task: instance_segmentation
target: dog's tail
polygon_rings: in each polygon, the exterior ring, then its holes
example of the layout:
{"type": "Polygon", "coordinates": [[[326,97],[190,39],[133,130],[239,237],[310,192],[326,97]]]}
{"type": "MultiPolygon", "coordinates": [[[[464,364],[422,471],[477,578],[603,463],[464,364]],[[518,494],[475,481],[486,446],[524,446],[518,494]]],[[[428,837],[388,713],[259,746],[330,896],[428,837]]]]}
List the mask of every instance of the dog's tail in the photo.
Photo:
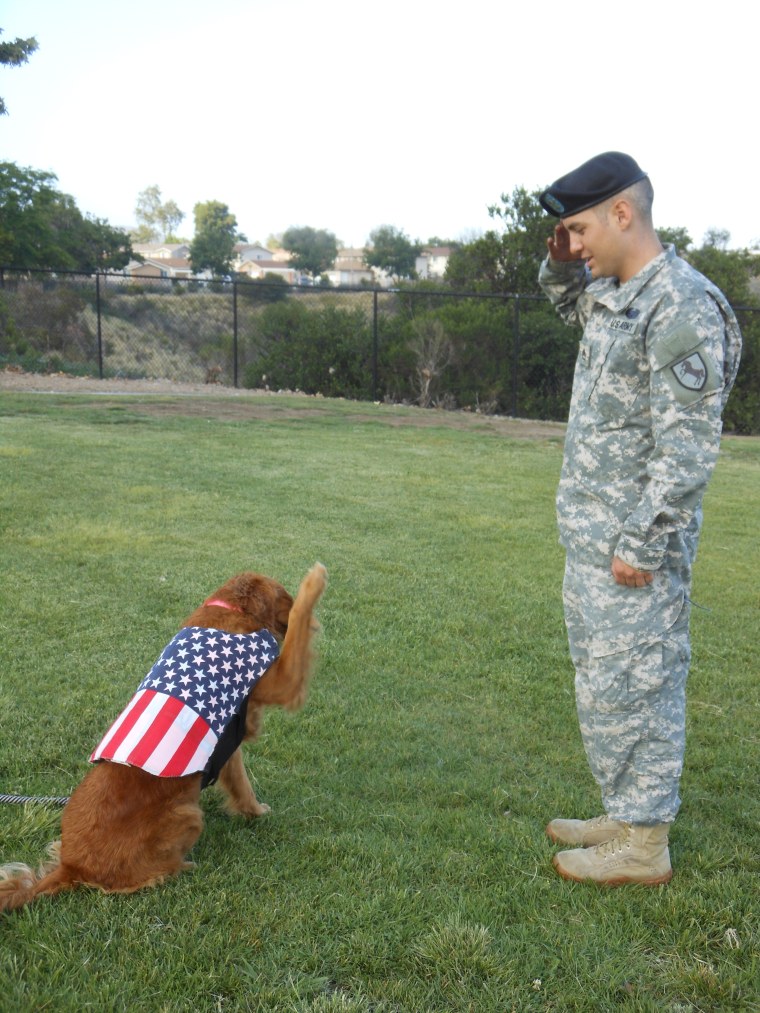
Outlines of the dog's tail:
{"type": "Polygon", "coordinates": [[[0,912],[15,910],[29,904],[40,895],[53,895],[65,890],[73,888],[76,884],[67,868],[59,863],[58,856],[61,842],[53,842],[48,850],[54,860],[41,867],[38,873],[23,863],[10,863],[0,866],[0,912]]]}

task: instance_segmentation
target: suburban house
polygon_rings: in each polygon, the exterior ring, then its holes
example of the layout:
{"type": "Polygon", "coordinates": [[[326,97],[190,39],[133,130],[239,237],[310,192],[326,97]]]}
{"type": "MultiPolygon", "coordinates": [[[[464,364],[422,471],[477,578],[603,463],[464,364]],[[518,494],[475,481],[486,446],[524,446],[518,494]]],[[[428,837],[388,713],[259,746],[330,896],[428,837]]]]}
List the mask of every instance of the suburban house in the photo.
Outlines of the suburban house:
{"type": "Polygon", "coordinates": [[[364,263],[364,250],[360,248],[346,248],[338,251],[333,267],[326,272],[331,284],[337,287],[367,285],[371,286],[378,283],[374,271],[364,263]]]}
{"type": "Polygon", "coordinates": [[[178,278],[209,277],[208,272],[203,272],[197,275],[193,271],[189,261],[184,258],[156,257],[147,257],[143,262],[131,261],[124,270],[130,277],[157,278],[173,279],[178,278]]]}
{"type": "Polygon", "coordinates": [[[449,258],[452,252],[452,248],[447,246],[425,248],[416,259],[415,268],[419,279],[440,279],[444,277],[449,258]]]}
{"type": "Polygon", "coordinates": [[[132,248],[133,252],[152,260],[160,259],[187,260],[190,250],[190,245],[186,243],[176,244],[162,243],[164,244],[148,243],[133,243],[132,248]]]}
{"type": "Polygon", "coordinates": [[[274,259],[268,250],[269,259],[254,259],[243,261],[236,261],[233,266],[238,273],[253,279],[263,279],[268,273],[282,278],[290,285],[300,284],[300,273],[287,262],[281,259],[274,259]]]}
{"type": "MultiPolygon", "coordinates": [[[[151,244],[137,243],[131,248],[144,259],[130,262],[124,270],[125,274],[137,278],[187,279],[195,278],[207,279],[211,277],[210,271],[194,272],[189,259],[190,245],[186,243],[179,244],[161,243],[151,244]]],[[[290,285],[309,285],[314,282],[290,264],[290,254],[282,249],[272,251],[260,244],[237,243],[234,248],[233,272],[252,279],[263,279],[268,273],[282,278],[290,285]]],[[[339,250],[333,266],[325,273],[332,286],[339,287],[392,287],[395,281],[383,270],[367,266],[364,260],[365,250],[361,248],[344,248],[339,250]]],[[[443,279],[451,247],[432,247],[424,249],[416,261],[416,270],[419,277],[425,279],[443,279]]]]}
{"type": "Polygon", "coordinates": [[[234,265],[236,270],[240,270],[240,266],[252,261],[269,260],[275,259],[273,253],[267,248],[258,244],[253,244],[239,243],[234,245],[234,252],[235,256],[234,265]]]}
{"type": "MultiPolygon", "coordinates": [[[[131,261],[123,271],[131,277],[156,278],[191,278],[195,276],[188,259],[190,248],[189,244],[163,244],[133,243],[132,248],[133,252],[143,257],[142,261],[131,261]]],[[[197,277],[207,277],[206,272],[197,277]]]]}

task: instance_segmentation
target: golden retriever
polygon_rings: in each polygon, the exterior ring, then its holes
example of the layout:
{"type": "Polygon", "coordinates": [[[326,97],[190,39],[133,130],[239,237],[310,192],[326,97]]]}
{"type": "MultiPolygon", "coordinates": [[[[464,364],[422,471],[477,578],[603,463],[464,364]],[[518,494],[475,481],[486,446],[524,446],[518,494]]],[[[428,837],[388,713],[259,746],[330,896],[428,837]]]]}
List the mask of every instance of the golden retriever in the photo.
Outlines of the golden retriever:
{"type": "MultiPolygon", "coordinates": [[[[262,706],[278,705],[295,710],[304,704],[313,660],[312,642],[319,625],[312,613],[326,586],[326,568],[317,562],[303,579],[295,599],[272,578],[247,572],[231,578],[187,618],[173,642],[204,634],[214,645],[218,639],[219,660],[236,658],[227,646],[248,642],[245,634],[258,644],[269,666],[263,674],[247,672],[255,682],[249,693],[244,680],[228,665],[229,674],[235,675],[242,700],[229,708],[232,724],[238,721],[234,736],[229,729],[217,738],[225,741],[227,757],[214,769],[212,759],[200,770],[206,756],[189,765],[195,772],[172,777],[170,763],[159,775],[122,760],[99,759],[97,749],[91,758],[97,761],[78,786],[62,812],[61,839],[49,847],[52,861],[43,866],[37,876],[29,867],[16,862],[0,867],[0,910],[14,910],[42,895],[51,895],[82,884],[105,891],[127,893],[160,883],[165,878],[193,865],[185,860],[204,827],[199,800],[202,787],[216,779],[226,794],[229,809],[246,817],[259,817],[270,810],[258,801],[245,770],[238,742],[252,739],[258,734],[262,706]]],[[[129,708],[114,723],[98,749],[117,733],[114,731],[129,708]]],[[[168,646],[147,679],[167,656],[168,646]]],[[[228,688],[234,688],[235,680],[226,680],[228,688]]]]}

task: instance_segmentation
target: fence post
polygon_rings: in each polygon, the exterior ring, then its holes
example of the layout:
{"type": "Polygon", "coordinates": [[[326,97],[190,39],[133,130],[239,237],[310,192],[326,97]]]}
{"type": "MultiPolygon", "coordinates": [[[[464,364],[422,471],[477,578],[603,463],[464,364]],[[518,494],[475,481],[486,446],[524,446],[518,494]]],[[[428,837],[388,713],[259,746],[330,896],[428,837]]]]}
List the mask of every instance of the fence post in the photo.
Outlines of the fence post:
{"type": "Polygon", "coordinates": [[[518,376],[518,369],[520,342],[520,294],[514,294],[513,335],[512,377],[511,406],[511,414],[513,418],[517,418],[518,376]]]}
{"type": "Polygon", "coordinates": [[[238,386],[238,323],[237,302],[238,286],[237,281],[233,281],[233,374],[233,384],[236,389],[238,386]]]}
{"type": "Polygon", "coordinates": [[[372,356],[372,381],[373,401],[378,401],[377,391],[378,379],[377,375],[378,359],[378,292],[375,288],[373,291],[373,333],[372,356]]]}
{"type": "Polygon", "coordinates": [[[98,366],[99,377],[102,381],[104,375],[103,366],[102,329],[101,319],[102,315],[100,283],[100,272],[96,271],[95,275],[96,283],[96,304],[97,336],[98,366]]]}

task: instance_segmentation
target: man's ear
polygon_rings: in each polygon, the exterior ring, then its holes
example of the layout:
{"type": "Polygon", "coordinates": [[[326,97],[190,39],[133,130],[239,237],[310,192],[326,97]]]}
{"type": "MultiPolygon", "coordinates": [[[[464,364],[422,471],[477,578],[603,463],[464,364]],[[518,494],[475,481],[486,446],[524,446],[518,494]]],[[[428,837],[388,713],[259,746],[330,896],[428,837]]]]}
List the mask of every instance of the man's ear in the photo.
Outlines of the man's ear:
{"type": "Polygon", "coordinates": [[[632,206],[628,200],[621,197],[613,203],[609,213],[610,219],[617,224],[620,230],[624,231],[630,228],[634,218],[634,214],[632,206]]]}

